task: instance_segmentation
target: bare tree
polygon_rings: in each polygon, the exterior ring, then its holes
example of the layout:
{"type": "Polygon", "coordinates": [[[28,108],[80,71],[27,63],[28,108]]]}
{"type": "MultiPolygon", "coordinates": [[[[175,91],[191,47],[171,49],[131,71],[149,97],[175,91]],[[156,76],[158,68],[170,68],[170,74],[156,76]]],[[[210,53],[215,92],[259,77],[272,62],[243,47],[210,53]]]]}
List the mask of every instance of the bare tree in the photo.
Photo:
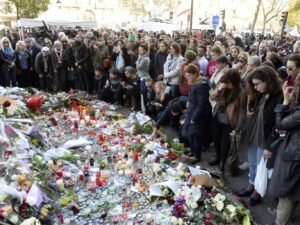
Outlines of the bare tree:
{"type": "Polygon", "coordinates": [[[257,5],[253,20],[251,28],[251,35],[254,31],[257,20],[261,5],[262,1],[263,0],[257,0],[257,5]]]}
{"type": "Polygon", "coordinates": [[[264,34],[266,25],[267,24],[272,20],[277,17],[278,17],[279,13],[287,6],[287,2],[284,0],[262,0],[262,4],[263,22],[263,29],[262,33],[264,34]],[[269,4],[265,3],[268,2],[269,2],[269,4]]]}

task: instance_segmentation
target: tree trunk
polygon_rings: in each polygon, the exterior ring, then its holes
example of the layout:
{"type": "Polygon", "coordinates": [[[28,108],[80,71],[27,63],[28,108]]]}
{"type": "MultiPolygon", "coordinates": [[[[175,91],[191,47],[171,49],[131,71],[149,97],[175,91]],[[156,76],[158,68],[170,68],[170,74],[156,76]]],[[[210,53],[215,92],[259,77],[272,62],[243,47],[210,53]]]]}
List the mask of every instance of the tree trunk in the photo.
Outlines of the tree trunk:
{"type": "Polygon", "coordinates": [[[262,34],[265,35],[266,19],[267,18],[264,18],[263,23],[262,34]]]}
{"type": "Polygon", "coordinates": [[[255,32],[254,31],[257,20],[260,9],[260,8],[262,1],[263,0],[258,0],[258,2],[257,6],[253,20],[252,26],[251,29],[251,34],[255,32]]]}
{"type": "Polygon", "coordinates": [[[20,18],[19,7],[16,5],[16,10],[17,18],[17,22],[20,18]]]}

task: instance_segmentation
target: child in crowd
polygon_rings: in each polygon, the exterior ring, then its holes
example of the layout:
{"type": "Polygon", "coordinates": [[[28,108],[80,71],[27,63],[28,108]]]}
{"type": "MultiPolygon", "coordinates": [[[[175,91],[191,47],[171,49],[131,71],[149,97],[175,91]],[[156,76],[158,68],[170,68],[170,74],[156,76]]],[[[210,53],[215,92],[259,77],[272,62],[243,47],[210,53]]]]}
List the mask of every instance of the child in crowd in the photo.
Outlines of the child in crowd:
{"type": "Polygon", "coordinates": [[[101,89],[99,95],[99,99],[107,102],[113,104],[119,104],[123,105],[123,97],[122,99],[123,93],[123,89],[121,84],[122,80],[122,78],[121,78],[118,70],[114,68],[113,67],[110,71],[109,78],[107,79],[103,89],[101,89]]]}

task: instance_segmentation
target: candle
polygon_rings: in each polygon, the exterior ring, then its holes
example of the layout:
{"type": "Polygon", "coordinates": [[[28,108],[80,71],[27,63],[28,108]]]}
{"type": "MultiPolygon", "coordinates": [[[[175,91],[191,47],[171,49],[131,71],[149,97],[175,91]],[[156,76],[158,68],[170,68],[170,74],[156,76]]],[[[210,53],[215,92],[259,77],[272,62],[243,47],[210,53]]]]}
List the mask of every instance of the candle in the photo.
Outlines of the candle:
{"type": "Polygon", "coordinates": [[[80,170],[78,173],[79,177],[79,181],[83,182],[84,180],[84,176],[82,172],[80,170]]]}
{"type": "Polygon", "coordinates": [[[108,152],[108,147],[109,146],[105,145],[103,147],[103,152],[108,152]]]}
{"type": "Polygon", "coordinates": [[[58,169],[56,172],[56,176],[59,178],[61,178],[63,175],[62,170],[58,169]]]}
{"type": "Polygon", "coordinates": [[[90,158],[90,165],[91,167],[94,166],[94,158],[90,158]]]}
{"type": "Polygon", "coordinates": [[[145,217],[145,220],[147,224],[154,222],[153,221],[153,215],[149,213],[147,213],[145,217]]]}
{"type": "Polygon", "coordinates": [[[134,161],[136,162],[138,159],[138,151],[135,151],[134,154],[134,161]]]}
{"type": "Polygon", "coordinates": [[[58,215],[57,213],[57,217],[58,223],[59,221],[62,225],[64,223],[64,219],[62,214],[60,212],[58,215]]]}
{"type": "Polygon", "coordinates": [[[56,181],[56,187],[59,192],[65,191],[64,190],[64,184],[62,179],[60,179],[56,181]]]}
{"type": "Polygon", "coordinates": [[[98,186],[102,186],[102,183],[99,177],[97,177],[96,180],[96,185],[98,186]]]}
{"type": "Polygon", "coordinates": [[[135,186],[138,180],[138,178],[135,174],[132,179],[133,186],[135,186]]]}

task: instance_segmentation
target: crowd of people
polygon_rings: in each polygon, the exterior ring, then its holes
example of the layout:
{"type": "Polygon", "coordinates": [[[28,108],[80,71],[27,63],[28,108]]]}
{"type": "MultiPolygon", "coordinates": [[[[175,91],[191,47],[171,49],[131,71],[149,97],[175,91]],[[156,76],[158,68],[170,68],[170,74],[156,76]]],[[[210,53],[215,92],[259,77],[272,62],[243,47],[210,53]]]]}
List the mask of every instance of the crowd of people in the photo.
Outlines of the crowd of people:
{"type": "Polygon", "coordinates": [[[245,35],[241,37],[226,33],[216,36],[204,32],[190,33],[174,32],[171,36],[162,32],[126,31],[115,32],[111,30],[93,31],[80,30],[71,38],[63,32],[44,37],[41,43],[37,43],[35,38],[25,34],[25,41],[19,40],[17,35],[12,32],[1,38],[0,47],[0,86],[32,87],[51,92],[68,91],[72,89],[83,90],[102,100],[112,104],[127,105],[133,110],[140,110],[150,116],[155,122],[152,137],[158,135],[161,125],[170,124],[177,129],[182,142],[189,146],[191,163],[201,162],[201,153],[213,145],[216,157],[208,163],[213,166],[218,166],[221,172],[225,172],[225,166],[232,140],[239,136],[238,151],[248,151],[249,179],[249,186],[235,194],[244,197],[249,196],[248,203],[252,206],[259,204],[262,198],[255,188],[254,182],[261,174],[256,173],[258,165],[262,157],[268,160],[268,168],[274,170],[269,186],[270,192],[278,201],[276,225],[300,224],[299,204],[300,196],[300,141],[299,137],[300,127],[300,79],[300,42],[288,35],[263,36],[245,35]]]}

